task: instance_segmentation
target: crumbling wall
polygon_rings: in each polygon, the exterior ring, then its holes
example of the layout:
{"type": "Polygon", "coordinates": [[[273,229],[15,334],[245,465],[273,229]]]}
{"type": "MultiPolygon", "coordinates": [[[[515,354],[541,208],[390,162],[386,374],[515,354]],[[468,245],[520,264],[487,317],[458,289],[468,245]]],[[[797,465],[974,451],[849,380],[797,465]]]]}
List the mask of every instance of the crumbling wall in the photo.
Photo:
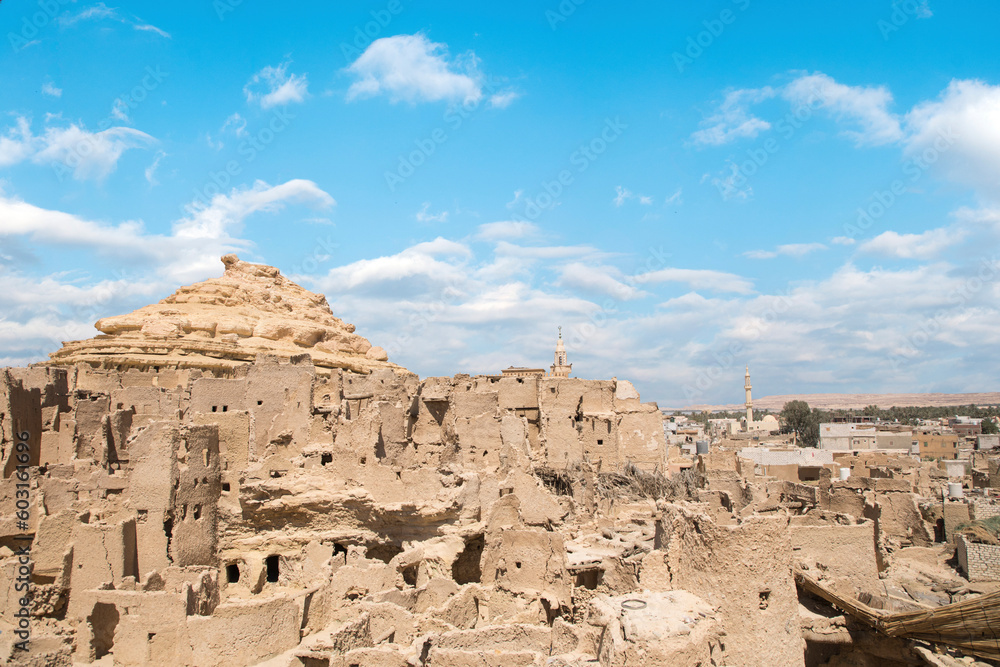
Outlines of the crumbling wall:
{"type": "Polygon", "coordinates": [[[718,526],[706,515],[694,514],[674,504],[664,509],[657,532],[661,536],[658,551],[645,556],[640,574],[642,584],[647,566],[651,572],[660,572],[660,582],[668,574],[670,588],[690,591],[717,609],[726,635],[725,646],[728,663],[743,665],[803,665],[803,644],[799,631],[798,604],[792,569],[791,536],[787,517],[751,517],[734,526],[718,526]]]}

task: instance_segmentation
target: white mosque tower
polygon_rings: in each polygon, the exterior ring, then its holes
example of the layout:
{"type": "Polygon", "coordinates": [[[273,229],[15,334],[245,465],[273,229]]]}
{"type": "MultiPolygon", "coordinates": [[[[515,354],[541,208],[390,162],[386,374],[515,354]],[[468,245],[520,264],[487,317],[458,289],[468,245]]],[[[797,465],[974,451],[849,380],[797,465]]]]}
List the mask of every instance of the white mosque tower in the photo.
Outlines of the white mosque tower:
{"type": "Polygon", "coordinates": [[[749,369],[747,364],[745,378],[745,392],[746,400],[745,398],[746,420],[746,430],[751,430],[753,422],[753,407],[751,393],[751,383],[749,369]]]}
{"type": "Polygon", "coordinates": [[[559,333],[554,358],[554,363],[551,367],[551,377],[568,377],[572,369],[572,364],[567,363],[567,355],[561,331],[561,326],[558,326],[559,333]]]}

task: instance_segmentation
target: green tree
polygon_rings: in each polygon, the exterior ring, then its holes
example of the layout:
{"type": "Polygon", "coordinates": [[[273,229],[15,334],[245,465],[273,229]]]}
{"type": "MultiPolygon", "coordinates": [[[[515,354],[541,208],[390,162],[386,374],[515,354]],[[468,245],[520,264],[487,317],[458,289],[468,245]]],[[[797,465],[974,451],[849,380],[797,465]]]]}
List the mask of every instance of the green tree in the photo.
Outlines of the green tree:
{"type": "Polygon", "coordinates": [[[982,434],[997,434],[1000,430],[992,419],[986,418],[982,422],[982,434]]]}
{"type": "Polygon", "coordinates": [[[814,447],[819,443],[819,425],[821,417],[819,412],[811,409],[806,401],[794,400],[786,403],[783,407],[780,416],[786,432],[795,432],[798,442],[801,446],[814,447]]]}

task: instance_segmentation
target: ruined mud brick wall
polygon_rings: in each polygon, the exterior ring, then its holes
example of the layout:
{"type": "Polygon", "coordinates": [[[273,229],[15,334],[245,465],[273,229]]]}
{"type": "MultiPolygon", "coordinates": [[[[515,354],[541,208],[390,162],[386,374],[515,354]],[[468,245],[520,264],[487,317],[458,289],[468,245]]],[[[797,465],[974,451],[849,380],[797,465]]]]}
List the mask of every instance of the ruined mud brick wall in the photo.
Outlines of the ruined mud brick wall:
{"type": "Polygon", "coordinates": [[[956,530],[961,525],[969,522],[973,518],[970,514],[970,509],[974,511],[974,506],[963,502],[953,502],[945,500],[942,504],[942,516],[944,524],[945,540],[952,545],[955,541],[956,530]]]}
{"type": "Polygon", "coordinates": [[[705,515],[695,513],[676,505],[667,505],[657,525],[657,549],[644,557],[640,571],[640,585],[686,590],[716,607],[725,632],[725,664],[752,665],[803,665],[803,645],[799,630],[798,599],[793,577],[792,544],[787,517],[751,517],[734,526],[719,526],[705,515]]]}
{"type": "Polygon", "coordinates": [[[957,557],[960,568],[971,582],[988,581],[1000,581],[1000,546],[983,544],[971,542],[961,533],[956,536],[957,557]]]}
{"type": "Polygon", "coordinates": [[[790,528],[792,547],[792,556],[797,566],[812,576],[825,578],[831,587],[848,595],[857,596],[857,589],[875,594],[879,592],[879,565],[877,555],[875,525],[874,521],[857,519],[841,515],[811,514],[792,517],[790,528]]]}

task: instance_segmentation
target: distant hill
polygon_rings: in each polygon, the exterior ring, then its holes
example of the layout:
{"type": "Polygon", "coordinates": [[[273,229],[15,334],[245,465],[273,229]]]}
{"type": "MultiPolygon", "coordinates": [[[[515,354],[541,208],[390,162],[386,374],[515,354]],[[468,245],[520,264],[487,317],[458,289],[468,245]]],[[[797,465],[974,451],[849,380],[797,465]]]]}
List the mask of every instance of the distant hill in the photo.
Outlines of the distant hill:
{"type": "MultiPolygon", "coordinates": [[[[991,405],[1000,405],[1000,392],[949,394],[938,393],[892,394],[815,394],[767,396],[753,399],[754,408],[780,411],[787,401],[800,400],[807,402],[811,407],[825,409],[860,409],[873,404],[881,408],[900,407],[944,407],[974,404],[978,406],[991,405]]],[[[728,405],[693,405],[681,409],[686,410],[735,411],[745,409],[742,403],[728,405]]]]}

